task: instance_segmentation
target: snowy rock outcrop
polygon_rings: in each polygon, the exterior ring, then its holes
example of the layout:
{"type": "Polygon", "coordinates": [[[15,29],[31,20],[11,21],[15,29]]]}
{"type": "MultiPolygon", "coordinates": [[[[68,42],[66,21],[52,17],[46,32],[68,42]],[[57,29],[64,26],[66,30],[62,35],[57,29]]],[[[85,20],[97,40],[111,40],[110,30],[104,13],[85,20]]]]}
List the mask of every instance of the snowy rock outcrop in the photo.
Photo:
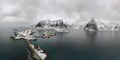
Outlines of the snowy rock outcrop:
{"type": "Polygon", "coordinates": [[[70,28],[71,26],[71,25],[66,23],[62,20],[61,19],[59,20],[43,20],[38,22],[35,26],[35,27],[42,28],[48,28],[52,27],[65,28],[70,28]]]}
{"type": "Polygon", "coordinates": [[[92,20],[85,25],[84,30],[87,31],[98,31],[98,29],[95,19],[94,21],[94,17],[92,20]]]}

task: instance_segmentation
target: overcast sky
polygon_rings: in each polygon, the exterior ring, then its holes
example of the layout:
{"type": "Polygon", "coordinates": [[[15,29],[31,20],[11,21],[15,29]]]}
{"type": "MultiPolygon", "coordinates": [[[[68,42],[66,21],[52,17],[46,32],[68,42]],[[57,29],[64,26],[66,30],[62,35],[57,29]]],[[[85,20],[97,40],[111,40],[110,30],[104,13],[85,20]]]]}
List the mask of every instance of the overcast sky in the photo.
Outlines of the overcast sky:
{"type": "Polygon", "coordinates": [[[97,20],[104,20],[111,21],[115,20],[116,21],[120,21],[120,0],[0,0],[0,24],[11,25],[17,24],[18,25],[32,24],[36,23],[40,20],[45,19],[64,19],[64,21],[67,21],[71,23],[74,22],[74,23],[78,23],[82,21],[87,21],[91,19],[93,17],[97,20]]]}

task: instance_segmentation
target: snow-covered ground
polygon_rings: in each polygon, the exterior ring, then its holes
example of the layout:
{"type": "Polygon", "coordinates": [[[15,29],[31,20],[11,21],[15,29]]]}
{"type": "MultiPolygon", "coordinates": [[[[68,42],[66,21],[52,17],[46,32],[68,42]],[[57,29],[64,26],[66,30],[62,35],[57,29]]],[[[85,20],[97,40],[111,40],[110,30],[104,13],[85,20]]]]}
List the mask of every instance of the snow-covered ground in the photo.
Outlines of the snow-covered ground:
{"type": "Polygon", "coordinates": [[[48,55],[42,52],[44,52],[40,47],[40,50],[35,49],[34,47],[35,46],[31,44],[31,46],[39,57],[43,60],[45,60],[45,59],[47,56],[48,55]]]}
{"type": "Polygon", "coordinates": [[[12,36],[16,39],[22,39],[33,40],[38,39],[32,35],[30,34],[34,32],[30,29],[28,29],[28,30],[20,32],[17,32],[17,36],[12,36]]]}

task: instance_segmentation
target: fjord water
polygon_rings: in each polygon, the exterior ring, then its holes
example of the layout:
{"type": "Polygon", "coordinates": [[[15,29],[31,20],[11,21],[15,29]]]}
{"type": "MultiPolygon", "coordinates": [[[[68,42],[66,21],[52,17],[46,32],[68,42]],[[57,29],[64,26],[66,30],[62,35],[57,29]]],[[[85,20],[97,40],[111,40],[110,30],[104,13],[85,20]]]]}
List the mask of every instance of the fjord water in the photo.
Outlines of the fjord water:
{"type": "MultiPolygon", "coordinates": [[[[120,60],[120,32],[90,32],[86,32],[78,30],[71,30],[71,32],[67,33],[57,33],[57,36],[52,37],[50,38],[46,38],[44,39],[40,38],[36,41],[30,41],[34,44],[38,44],[47,54],[48,55],[47,60],[120,60]]],[[[0,33],[0,60],[27,60],[28,56],[28,54],[25,43],[23,40],[14,41],[9,39],[9,37],[12,33],[13,32],[12,29],[14,28],[1,28],[0,33]]]]}
{"type": "Polygon", "coordinates": [[[13,34],[13,28],[0,28],[0,60],[27,60],[28,55],[27,57],[28,53],[26,49],[25,42],[20,40],[18,41],[14,41],[9,39],[10,35],[13,34]]]}

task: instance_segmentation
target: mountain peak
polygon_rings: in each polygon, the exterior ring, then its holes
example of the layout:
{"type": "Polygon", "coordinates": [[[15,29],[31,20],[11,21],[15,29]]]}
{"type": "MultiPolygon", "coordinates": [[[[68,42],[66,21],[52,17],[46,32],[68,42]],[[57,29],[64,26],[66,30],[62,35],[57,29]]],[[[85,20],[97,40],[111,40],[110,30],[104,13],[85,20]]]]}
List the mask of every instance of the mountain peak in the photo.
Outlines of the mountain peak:
{"type": "Polygon", "coordinates": [[[89,22],[89,23],[94,24],[96,24],[96,22],[93,17],[89,22]]]}
{"type": "Polygon", "coordinates": [[[86,25],[84,28],[84,30],[89,31],[97,31],[98,29],[96,22],[93,17],[86,25]]]}

